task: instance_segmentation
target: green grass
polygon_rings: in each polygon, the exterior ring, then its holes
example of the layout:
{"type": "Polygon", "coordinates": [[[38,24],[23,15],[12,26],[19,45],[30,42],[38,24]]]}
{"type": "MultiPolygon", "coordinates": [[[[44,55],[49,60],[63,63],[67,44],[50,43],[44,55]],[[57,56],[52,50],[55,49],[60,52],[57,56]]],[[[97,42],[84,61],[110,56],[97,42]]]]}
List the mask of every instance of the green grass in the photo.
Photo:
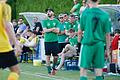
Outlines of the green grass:
{"type": "MultiPolygon", "coordinates": [[[[33,67],[32,64],[22,63],[24,64],[20,64],[21,72],[20,80],[79,80],[79,71],[66,71],[62,70],[58,71],[58,72],[55,76],[51,76],[51,77],[47,75],[47,71],[45,66],[37,67],[33,67]]],[[[0,73],[0,80],[7,80],[7,77],[9,73],[9,71],[5,70],[3,70],[2,72],[2,76],[0,73]]],[[[120,77],[112,76],[107,76],[109,77],[105,77],[105,80],[120,80],[120,77]]],[[[88,77],[89,75],[89,80],[93,80],[94,77],[92,72],[89,72],[88,77]]]]}
{"type": "MultiPolygon", "coordinates": [[[[21,12],[45,12],[45,9],[49,7],[54,9],[55,10],[55,14],[57,15],[62,12],[68,12],[69,14],[71,7],[72,9],[73,4],[73,0],[8,0],[8,2],[11,6],[13,10],[12,11],[12,18],[16,18],[16,15],[18,19],[18,14],[21,12]],[[15,4],[16,6],[16,11],[15,8],[15,4]]],[[[117,0],[101,0],[100,3],[103,4],[116,4],[117,2],[117,0]]],[[[82,0],[79,0],[80,2],[81,5],[82,0]]]]}
{"type": "MultiPolygon", "coordinates": [[[[45,12],[45,9],[49,7],[54,9],[56,14],[58,15],[59,13],[64,12],[68,12],[69,13],[71,8],[73,7],[73,0],[16,0],[16,5],[17,17],[19,13],[22,12],[45,12]]],[[[101,3],[104,4],[115,4],[118,2],[115,0],[101,0],[101,3]]],[[[79,0],[80,2],[81,5],[82,0],[79,0]]],[[[10,2],[12,0],[8,1],[10,2]]]]}

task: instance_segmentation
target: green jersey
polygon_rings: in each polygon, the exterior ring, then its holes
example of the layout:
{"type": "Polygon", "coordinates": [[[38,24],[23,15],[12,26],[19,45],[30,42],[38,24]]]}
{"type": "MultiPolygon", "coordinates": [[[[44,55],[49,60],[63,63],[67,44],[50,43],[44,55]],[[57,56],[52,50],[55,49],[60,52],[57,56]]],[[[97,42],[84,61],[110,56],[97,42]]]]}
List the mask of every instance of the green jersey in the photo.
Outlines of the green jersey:
{"type": "MultiPolygon", "coordinates": [[[[62,35],[58,35],[58,42],[60,43],[64,43],[66,38],[67,38],[67,35],[65,34],[60,34],[62,35]]],[[[65,31],[65,23],[59,23],[59,25],[58,26],[60,31],[65,31]]]]}
{"type": "Polygon", "coordinates": [[[101,41],[105,42],[106,40],[105,35],[111,31],[111,24],[109,16],[107,13],[98,8],[90,8],[86,10],[82,13],[82,14],[80,22],[80,27],[82,31],[84,31],[83,37],[82,40],[82,44],[93,44],[101,41]]]}
{"type": "Polygon", "coordinates": [[[79,25],[76,21],[73,23],[68,22],[65,29],[65,30],[69,31],[72,27],[75,31],[76,32],[78,32],[78,25],[79,25]]]}
{"type": "Polygon", "coordinates": [[[73,14],[75,15],[79,15],[80,5],[78,2],[77,4],[73,6],[73,9],[76,9],[74,13],[73,14]]]}
{"type": "Polygon", "coordinates": [[[73,46],[78,44],[78,38],[79,37],[75,36],[74,37],[69,39],[70,45],[73,46]]]}
{"type": "MultiPolygon", "coordinates": [[[[59,21],[56,19],[52,19],[54,20],[46,19],[48,20],[44,20],[43,23],[43,28],[49,29],[52,28],[58,28],[59,21]]],[[[47,32],[44,34],[45,42],[54,42],[58,41],[58,34],[53,32],[47,32]]]]}

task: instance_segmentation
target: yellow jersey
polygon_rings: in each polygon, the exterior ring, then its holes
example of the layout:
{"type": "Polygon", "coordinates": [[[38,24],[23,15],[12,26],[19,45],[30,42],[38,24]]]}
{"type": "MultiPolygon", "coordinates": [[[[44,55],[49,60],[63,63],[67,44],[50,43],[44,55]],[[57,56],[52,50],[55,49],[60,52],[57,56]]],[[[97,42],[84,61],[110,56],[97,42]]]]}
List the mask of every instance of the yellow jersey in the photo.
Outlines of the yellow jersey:
{"type": "Polygon", "coordinates": [[[26,43],[26,39],[22,37],[21,36],[20,41],[21,44],[25,44],[26,43]]]}
{"type": "Polygon", "coordinates": [[[10,50],[14,50],[13,49],[10,43],[9,38],[6,32],[4,22],[3,24],[3,19],[8,20],[6,21],[11,21],[11,8],[8,4],[4,3],[1,3],[0,1],[0,53],[12,51],[10,50]]]}

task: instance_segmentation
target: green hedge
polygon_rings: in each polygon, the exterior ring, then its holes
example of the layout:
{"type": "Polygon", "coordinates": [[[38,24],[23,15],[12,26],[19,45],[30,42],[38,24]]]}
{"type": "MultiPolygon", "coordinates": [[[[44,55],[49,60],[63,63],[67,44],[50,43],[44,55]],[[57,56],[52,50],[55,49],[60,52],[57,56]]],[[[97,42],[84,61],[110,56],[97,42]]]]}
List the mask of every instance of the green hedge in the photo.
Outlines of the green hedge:
{"type": "MultiPolygon", "coordinates": [[[[73,5],[73,0],[16,0],[16,7],[17,15],[18,17],[18,13],[23,12],[32,12],[30,11],[35,12],[45,12],[45,9],[49,7],[54,9],[56,14],[58,14],[62,12],[69,12],[73,5]]],[[[102,5],[103,3],[106,4],[116,4],[116,0],[101,0],[102,5]]],[[[79,1],[81,2],[82,0],[79,1]]]]}

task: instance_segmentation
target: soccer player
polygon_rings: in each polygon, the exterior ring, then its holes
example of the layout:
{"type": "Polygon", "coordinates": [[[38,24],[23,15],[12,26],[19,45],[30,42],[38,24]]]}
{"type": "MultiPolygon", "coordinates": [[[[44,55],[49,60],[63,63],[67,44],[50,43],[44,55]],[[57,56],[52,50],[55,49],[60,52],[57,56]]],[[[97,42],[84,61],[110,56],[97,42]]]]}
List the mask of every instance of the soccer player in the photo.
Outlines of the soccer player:
{"type": "Polygon", "coordinates": [[[47,14],[49,18],[48,19],[43,21],[43,30],[45,34],[44,33],[45,43],[45,48],[46,62],[49,76],[50,75],[52,75],[50,74],[55,75],[55,67],[57,63],[58,57],[57,53],[58,55],[59,51],[58,53],[59,50],[58,45],[58,36],[59,30],[58,26],[59,22],[58,20],[54,18],[54,11],[52,9],[48,8],[49,9],[46,9],[47,14]],[[51,54],[52,52],[53,60],[53,64],[52,69],[51,71],[50,60],[51,54]]]}
{"type": "Polygon", "coordinates": [[[21,52],[21,50],[19,44],[18,42],[17,44],[17,40],[16,40],[13,27],[10,22],[11,18],[11,9],[9,5],[7,4],[6,3],[7,0],[0,0],[0,68],[3,69],[7,67],[10,69],[11,73],[9,75],[7,80],[18,80],[20,72],[20,71],[17,60],[12,47],[9,40],[11,40],[15,47],[17,53],[21,52]]]}
{"type": "Polygon", "coordinates": [[[105,12],[97,7],[98,4],[100,0],[88,0],[88,4],[90,8],[83,12],[81,17],[80,24],[80,29],[78,33],[79,37],[78,35],[78,40],[79,42],[83,33],[83,37],[81,43],[82,44],[81,49],[80,58],[79,56],[80,60],[79,59],[80,63],[80,80],[88,80],[87,77],[87,69],[91,68],[91,64],[95,69],[95,71],[96,79],[94,80],[103,80],[102,73],[102,69],[104,66],[104,45],[106,42],[106,51],[107,55],[109,55],[110,43],[110,38],[111,24],[109,15],[105,12]]]}

